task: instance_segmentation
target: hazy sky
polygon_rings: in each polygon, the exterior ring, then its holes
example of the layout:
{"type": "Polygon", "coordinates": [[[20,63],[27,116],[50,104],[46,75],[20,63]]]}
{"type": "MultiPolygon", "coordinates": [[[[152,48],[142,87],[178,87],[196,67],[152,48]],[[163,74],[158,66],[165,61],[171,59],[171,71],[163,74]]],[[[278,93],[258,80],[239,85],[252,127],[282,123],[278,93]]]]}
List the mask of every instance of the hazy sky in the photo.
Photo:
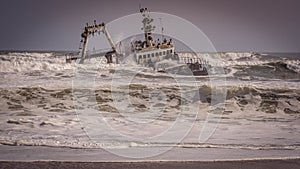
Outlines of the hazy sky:
{"type": "Polygon", "coordinates": [[[146,1],[142,0],[110,0],[108,1],[94,0],[1,0],[0,11],[1,24],[0,39],[0,50],[77,50],[82,29],[86,22],[91,22],[95,19],[107,23],[113,20],[126,15],[138,12],[139,3],[155,12],[161,12],[173,14],[183,18],[193,23],[205,33],[212,42],[218,51],[231,51],[286,52],[300,52],[300,0],[172,0],[150,0],[146,1]]]}

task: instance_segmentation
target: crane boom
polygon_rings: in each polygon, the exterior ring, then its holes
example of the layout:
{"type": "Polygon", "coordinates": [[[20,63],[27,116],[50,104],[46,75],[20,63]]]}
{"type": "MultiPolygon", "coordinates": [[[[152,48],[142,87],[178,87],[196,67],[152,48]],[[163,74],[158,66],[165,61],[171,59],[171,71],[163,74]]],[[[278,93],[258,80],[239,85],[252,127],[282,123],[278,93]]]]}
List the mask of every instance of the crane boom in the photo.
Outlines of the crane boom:
{"type": "MultiPolygon", "coordinates": [[[[83,46],[81,54],[81,59],[80,63],[83,63],[86,56],[86,52],[88,43],[88,41],[91,35],[93,35],[98,32],[100,32],[104,33],[112,49],[113,50],[108,53],[110,54],[114,53],[118,55],[119,55],[116,50],[116,48],[110,35],[104,23],[97,25],[95,21],[94,22],[95,24],[91,26],[86,26],[83,33],[82,32],[81,36],[83,39],[83,46]]],[[[108,60],[111,60],[107,62],[109,62],[112,60],[110,59],[108,60]]]]}

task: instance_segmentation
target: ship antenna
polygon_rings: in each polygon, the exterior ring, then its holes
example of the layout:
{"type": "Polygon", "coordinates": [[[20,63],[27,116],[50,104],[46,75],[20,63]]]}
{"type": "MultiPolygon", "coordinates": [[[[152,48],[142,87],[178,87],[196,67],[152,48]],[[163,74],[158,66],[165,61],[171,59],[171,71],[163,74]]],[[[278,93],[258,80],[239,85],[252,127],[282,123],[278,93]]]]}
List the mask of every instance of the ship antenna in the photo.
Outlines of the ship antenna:
{"type": "Polygon", "coordinates": [[[162,18],[159,18],[161,27],[162,35],[162,41],[164,38],[164,29],[162,23],[162,18]]]}

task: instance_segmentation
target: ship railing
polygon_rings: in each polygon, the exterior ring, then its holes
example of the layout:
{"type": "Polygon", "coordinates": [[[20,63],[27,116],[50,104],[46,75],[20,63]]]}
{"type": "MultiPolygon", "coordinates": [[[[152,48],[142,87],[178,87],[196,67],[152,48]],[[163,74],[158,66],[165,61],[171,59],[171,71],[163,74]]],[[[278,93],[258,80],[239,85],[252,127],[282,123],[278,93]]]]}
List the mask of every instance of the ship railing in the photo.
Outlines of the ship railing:
{"type": "Polygon", "coordinates": [[[104,53],[103,57],[107,51],[108,52],[112,50],[111,48],[107,48],[105,49],[91,50],[90,50],[86,52],[86,56],[96,55],[103,54],[104,53]]]}
{"type": "Polygon", "coordinates": [[[179,56],[179,63],[181,63],[186,64],[191,63],[193,64],[198,63],[202,65],[209,65],[208,60],[202,57],[198,56],[193,57],[179,56]]]}

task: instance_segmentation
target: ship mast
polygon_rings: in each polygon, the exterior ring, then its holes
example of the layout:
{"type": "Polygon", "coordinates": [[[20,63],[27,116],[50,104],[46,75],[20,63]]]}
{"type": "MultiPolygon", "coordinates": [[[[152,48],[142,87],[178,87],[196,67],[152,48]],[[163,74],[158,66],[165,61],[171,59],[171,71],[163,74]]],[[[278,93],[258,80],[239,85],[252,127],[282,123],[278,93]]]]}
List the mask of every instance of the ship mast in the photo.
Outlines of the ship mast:
{"type": "Polygon", "coordinates": [[[162,41],[165,37],[164,36],[164,30],[162,22],[162,18],[158,18],[160,19],[161,30],[162,36],[162,41]]]}
{"type": "Polygon", "coordinates": [[[146,8],[141,8],[140,11],[141,15],[142,13],[143,19],[142,24],[143,22],[143,27],[140,29],[144,30],[146,45],[148,47],[152,45],[153,41],[152,34],[152,30],[153,32],[155,28],[156,27],[151,25],[151,23],[155,20],[151,18],[149,14],[151,12],[146,8]]]}

